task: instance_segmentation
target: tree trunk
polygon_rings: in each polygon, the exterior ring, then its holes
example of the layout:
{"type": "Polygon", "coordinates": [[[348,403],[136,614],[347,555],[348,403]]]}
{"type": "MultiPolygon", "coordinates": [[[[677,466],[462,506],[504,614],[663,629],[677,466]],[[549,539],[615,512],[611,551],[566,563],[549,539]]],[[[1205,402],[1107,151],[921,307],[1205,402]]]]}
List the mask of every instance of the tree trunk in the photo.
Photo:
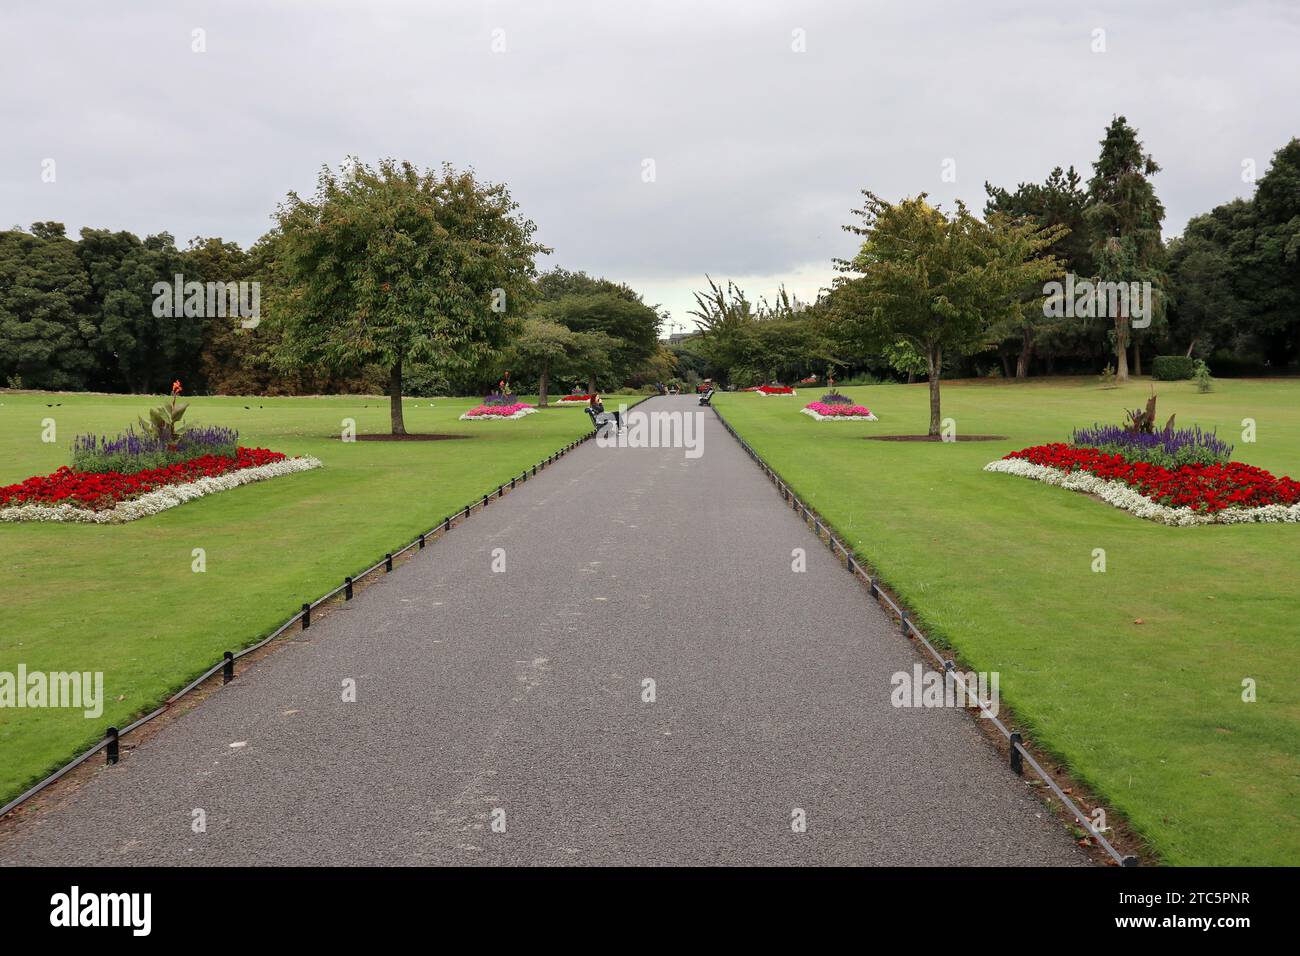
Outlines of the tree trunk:
{"type": "Polygon", "coordinates": [[[1133,344],[1134,364],[1134,374],[1138,376],[1142,376],[1142,365],[1140,347],[1140,343],[1138,339],[1134,338],[1133,344]]]}
{"type": "Polygon", "coordinates": [[[916,373],[910,369],[907,373],[907,384],[911,385],[915,383],[916,373]]]}
{"type": "Polygon", "coordinates": [[[1034,347],[1032,330],[1026,326],[1022,333],[1022,348],[1017,360],[1016,371],[1016,379],[1022,380],[1027,378],[1034,347]]]}
{"type": "Polygon", "coordinates": [[[549,364],[544,364],[542,368],[539,383],[539,407],[547,407],[548,397],[549,371],[549,364]]]}
{"type": "Polygon", "coordinates": [[[1185,353],[1185,357],[1192,358],[1194,348],[1196,344],[1196,340],[1194,337],[1189,344],[1185,353]]]}
{"type": "Polygon", "coordinates": [[[940,376],[942,364],[942,352],[940,347],[936,346],[931,349],[928,358],[928,368],[930,407],[930,422],[928,435],[932,437],[938,437],[940,432],[940,376]]]}
{"type": "Polygon", "coordinates": [[[402,401],[402,364],[399,359],[390,369],[389,385],[391,430],[393,435],[405,435],[402,401]]]}
{"type": "Polygon", "coordinates": [[[1116,339],[1115,343],[1116,361],[1116,379],[1117,383],[1127,382],[1129,378],[1128,363],[1128,337],[1127,318],[1123,316],[1116,316],[1116,339]]]}
{"type": "Polygon", "coordinates": [[[596,381],[594,375],[589,375],[588,381],[587,394],[596,394],[596,381]]]}
{"type": "Polygon", "coordinates": [[[1009,355],[1005,350],[999,350],[999,355],[1002,365],[1004,378],[1011,378],[1011,371],[1009,355]]]}

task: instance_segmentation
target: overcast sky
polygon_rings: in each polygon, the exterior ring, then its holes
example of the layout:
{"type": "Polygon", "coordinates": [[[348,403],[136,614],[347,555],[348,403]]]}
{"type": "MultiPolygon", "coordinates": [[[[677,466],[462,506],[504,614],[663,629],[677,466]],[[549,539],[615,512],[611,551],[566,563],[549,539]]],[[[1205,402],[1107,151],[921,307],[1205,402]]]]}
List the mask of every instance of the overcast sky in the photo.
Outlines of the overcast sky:
{"type": "Polygon", "coordinates": [[[215,235],[247,245],[267,230],[275,204],[291,189],[311,193],[320,164],[390,155],[423,164],[473,165],[484,178],[507,183],[554,253],[541,261],[626,281],[681,322],[705,276],[739,279],[751,295],[770,294],[781,281],[807,298],[830,279],[832,258],[852,253],[853,237],[840,229],[864,186],[893,200],[924,191],[948,207],[956,197],[982,209],[985,179],[1010,187],[1072,163],[1087,176],[1104,128],[1114,114],[1126,115],[1163,169],[1155,181],[1168,212],[1166,235],[1180,233],[1189,217],[1251,190],[1242,163],[1253,159],[1262,175],[1273,152],[1300,131],[1300,3],[1169,0],[1106,2],[667,2],[274,1],[270,0],[3,2],[0,15],[0,218],[5,226],[44,220],[149,233],[168,230],[180,241],[215,235]],[[54,159],[55,182],[41,180],[47,159],[54,159]],[[204,31],[205,52],[194,52],[196,30],[204,31]]]}

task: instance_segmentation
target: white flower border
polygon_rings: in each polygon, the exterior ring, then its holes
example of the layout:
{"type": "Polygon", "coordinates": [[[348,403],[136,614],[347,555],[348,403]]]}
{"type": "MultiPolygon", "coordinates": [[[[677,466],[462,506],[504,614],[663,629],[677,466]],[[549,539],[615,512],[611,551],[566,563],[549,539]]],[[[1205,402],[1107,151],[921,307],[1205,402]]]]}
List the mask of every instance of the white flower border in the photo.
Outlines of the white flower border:
{"type": "Polygon", "coordinates": [[[468,412],[461,415],[459,419],[463,421],[508,420],[515,420],[536,412],[536,408],[530,406],[509,415],[485,414],[474,416],[469,415],[468,412]]]}
{"type": "Polygon", "coordinates": [[[1121,481],[1104,479],[1082,470],[1069,472],[1048,466],[1035,464],[1022,459],[1000,459],[985,466],[984,471],[1014,475],[1040,481],[1066,489],[1096,495],[1113,506],[1145,519],[1172,526],[1251,523],[1300,523],[1300,505],[1270,505],[1252,508],[1231,508],[1212,513],[1198,512],[1189,507],[1172,507],[1160,504],[1121,481]]]}
{"type": "Polygon", "coordinates": [[[823,415],[811,408],[806,407],[800,410],[817,421],[879,421],[878,417],[872,413],[865,416],[849,416],[823,415]]]}
{"type": "Polygon", "coordinates": [[[110,509],[96,511],[67,504],[52,505],[30,504],[0,508],[0,521],[13,522],[53,521],[105,524],[126,522],[156,514],[197,498],[232,489],[247,484],[322,467],[322,463],[314,457],[294,457],[260,466],[241,469],[218,476],[201,478],[191,482],[168,485],[119,503],[110,509]]]}

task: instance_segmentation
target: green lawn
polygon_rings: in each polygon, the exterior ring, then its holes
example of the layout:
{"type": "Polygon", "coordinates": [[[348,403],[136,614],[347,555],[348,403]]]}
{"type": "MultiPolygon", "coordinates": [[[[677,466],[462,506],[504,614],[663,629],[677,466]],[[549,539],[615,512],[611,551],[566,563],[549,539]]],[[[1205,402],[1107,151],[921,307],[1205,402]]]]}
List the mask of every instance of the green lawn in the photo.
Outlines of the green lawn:
{"type": "MultiPolygon", "coordinates": [[[[958,433],[1007,435],[997,442],[931,444],[864,441],[862,435],[924,433],[929,418],[926,386],[874,386],[843,389],[881,417],[878,423],[817,423],[798,411],[823,390],[803,390],[793,399],[719,393],[713,404],[918,615],[919,626],[953,645],[973,668],[1001,673],[1001,695],[1036,742],[1054,752],[1109,805],[1123,812],[1163,860],[1175,864],[1300,864],[1300,524],[1169,528],[1145,521],[1079,493],[981,470],[985,463],[1029,444],[1067,440],[1073,426],[1116,420],[1146,400],[1148,381],[1105,391],[1088,379],[1030,383],[945,383],[943,414],[956,420],[958,433]],[[1242,702],[1242,680],[1257,681],[1258,702],[1242,702]],[[1107,572],[1092,572],[1093,549],[1106,549],[1107,572]]],[[[1161,421],[1176,411],[1179,424],[1213,427],[1237,445],[1233,458],[1300,477],[1300,381],[1221,381],[1211,394],[1198,394],[1190,383],[1157,383],[1161,421]],[[1240,444],[1243,417],[1257,421],[1257,443],[1240,444]]]]}
{"type": "MultiPolygon", "coordinates": [[[[106,726],[126,724],[219,659],[265,635],[300,607],[474,500],[584,433],[591,426],[579,409],[549,409],[515,422],[461,423],[457,416],[477,402],[469,399],[408,400],[405,412],[407,431],[466,434],[469,439],[421,443],[340,442],[341,420],[354,417],[362,434],[389,430],[386,398],[194,398],[185,420],[239,428],[243,445],[319,457],[325,468],[231,490],[126,525],[0,524],[0,671],[14,672],[20,662],[30,671],[104,671],[106,703],[103,717],[88,721],[80,711],[0,708],[0,803],[101,737],[106,726]],[[191,571],[193,548],[206,549],[206,573],[191,571]]],[[[0,392],[0,484],[7,484],[66,465],[69,443],[80,432],[116,433],[161,400],[130,396],[21,394],[0,392]],[[55,418],[58,442],[41,442],[42,418],[55,418]]]]}

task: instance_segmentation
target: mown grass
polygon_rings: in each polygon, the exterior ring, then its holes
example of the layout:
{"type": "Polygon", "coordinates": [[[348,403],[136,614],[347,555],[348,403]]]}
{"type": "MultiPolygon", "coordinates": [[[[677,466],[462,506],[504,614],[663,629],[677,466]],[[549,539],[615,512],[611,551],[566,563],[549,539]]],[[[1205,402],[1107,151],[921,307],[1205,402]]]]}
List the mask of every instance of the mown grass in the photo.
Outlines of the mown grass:
{"type": "MultiPolygon", "coordinates": [[[[1007,436],[996,442],[931,444],[866,441],[864,435],[923,433],[929,418],[925,386],[873,386],[843,389],[880,416],[879,423],[817,423],[798,411],[822,390],[804,390],[794,399],[720,393],[713,402],[742,435],[821,513],[919,617],[927,631],[950,643],[972,667],[1001,673],[1001,692],[1035,742],[1049,749],[1141,832],[1159,857],[1173,865],[1299,864],[1300,849],[1300,524],[1170,528],[1142,520],[1081,494],[981,469],[1012,449],[1066,439],[1075,426],[1123,419],[1123,410],[1144,403],[1150,382],[1103,390],[1093,380],[1053,380],[1033,383],[944,383],[943,410],[961,433],[1007,436]],[[1243,680],[1256,682],[1258,701],[1243,702],[1243,680]],[[1106,571],[1093,572],[1094,548],[1105,550],[1106,571]]],[[[1179,424],[1209,426],[1236,444],[1235,459],[1300,477],[1300,381],[1220,381],[1215,392],[1200,395],[1189,383],[1157,383],[1160,420],[1176,411],[1179,424]],[[1256,420],[1257,442],[1240,442],[1245,418],[1256,420]]]]}
{"type": "MultiPolygon", "coordinates": [[[[387,399],[331,398],[194,398],[186,420],[238,428],[241,444],[320,458],[325,468],[234,489],[126,525],[0,524],[0,670],[104,672],[106,704],[102,717],[89,721],[80,711],[0,708],[0,803],[102,736],[106,726],[127,724],[219,659],[268,633],[300,607],[464,506],[587,431],[590,422],[578,409],[548,409],[515,422],[461,423],[457,416],[478,401],[467,399],[409,400],[405,412],[407,431],[464,434],[466,439],[421,443],[341,442],[342,419],[353,418],[360,434],[389,431],[387,399]],[[206,572],[192,571],[194,548],[206,551],[206,572]]],[[[133,396],[0,393],[0,484],[11,483],[67,465],[69,444],[78,432],[116,433],[162,399],[133,396]],[[43,419],[54,418],[58,441],[42,443],[43,419]]]]}

